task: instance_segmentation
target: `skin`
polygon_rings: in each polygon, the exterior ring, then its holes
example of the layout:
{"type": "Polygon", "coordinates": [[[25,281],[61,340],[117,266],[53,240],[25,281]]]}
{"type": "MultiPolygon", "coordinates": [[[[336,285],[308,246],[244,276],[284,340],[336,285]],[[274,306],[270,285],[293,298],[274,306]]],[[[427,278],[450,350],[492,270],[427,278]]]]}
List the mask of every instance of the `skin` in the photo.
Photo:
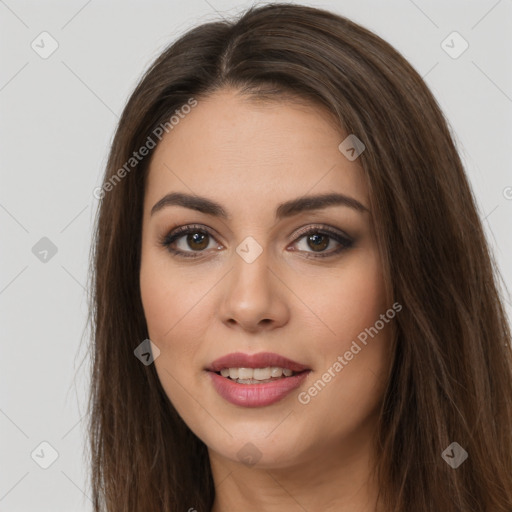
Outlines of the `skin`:
{"type": "MultiPolygon", "coordinates": [[[[369,475],[372,462],[372,439],[387,379],[391,355],[391,323],[385,325],[308,404],[299,403],[298,394],[307,390],[344,354],[362,331],[371,326],[392,306],[386,299],[380,260],[370,213],[338,205],[299,214],[276,222],[273,215],[279,203],[305,195],[337,192],[353,197],[369,209],[368,193],[358,161],[349,161],[337,148],[346,135],[340,133],[325,110],[313,105],[302,105],[287,101],[257,103],[231,89],[223,89],[204,99],[162,139],[152,155],[145,192],[140,283],[143,304],[150,338],[161,351],[155,362],[159,379],[172,404],[193,432],[207,445],[216,489],[213,512],[246,511],[375,512],[377,484],[369,475]],[[267,351],[280,354],[312,368],[304,384],[277,403],[264,407],[249,408],[232,405],[217,394],[204,367],[219,357],[237,351],[252,353],[267,351]],[[299,227],[321,228],[323,224],[354,237],[353,245],[334,255],[321,259],[307,236],[295,236],[299,227]],[[225,220],[181,206],[171,205],[151,215],[152,206],[171,191],[203,195],[221,204],[231,217],[225,220]],[[212,233],[203,244],[182,236],[172,246],[199,256],[194,259],[172,255],[159,241],[175,228],[191,223],[199,224],[212,233]],[[255,239],[264,252],[249,264],[235,250],[248,235],[255,239]],[[260,458],[256,465],[245,465],[236,454],[250,442],[258,448],[260,458]]],[[[340,246],[334,238],[327,238],[320,252],[329,253],[340,246]]]]}

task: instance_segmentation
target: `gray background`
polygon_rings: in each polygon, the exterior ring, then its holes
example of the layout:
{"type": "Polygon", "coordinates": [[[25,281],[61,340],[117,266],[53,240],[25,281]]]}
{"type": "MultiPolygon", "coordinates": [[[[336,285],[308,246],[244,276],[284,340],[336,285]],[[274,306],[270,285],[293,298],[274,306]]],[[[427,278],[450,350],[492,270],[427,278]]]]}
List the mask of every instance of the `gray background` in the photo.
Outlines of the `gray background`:
{"type": "MultiPolygon", "coordinates": [[[[0,359],[0,511],[92,511],[87,467],[81,458],[85,444],[84,418],[89,366],[85,358],[86,284],[92,223],[98,202],[91,193],[100,182],[114,128],[128,96],[148,65],[168,43],[195,25],[240,12],[252,3],[222,0],[156,1],[45,1],[0,0],[1,65],[0,70],[0,132],[1,158],[0,220],[2,231],[2,249],[0,253],[0,302],[2,355],[0,359]],[[59,46],[46,60],[31,47],[32,42],[48,52],[51,41],[38,36],[46,30],[59,46]],[[55,255],[43,253],[45,236],[58,248],[55,255]],[[46,470],[39,466],[53,461],[45,440],[58,452],[58,458],[46,470]]],[[[511,135],[512,131],[512,0],[452,1],[397,0],[384,2],[346,0],[308,3],[336,11],[371,29],[395,46],[427,81],[453,128],[503,280],[511,289],[512,277],[510,223],[512,211],[511,135]],[[463,42],[452,37],[442,43],[455,30],[470,44],[467,50],[455,59],[445,51],[458,52],[463,42]]],[[[510,317],[512,309],[508,298],[506,307],[510,317]]]]}

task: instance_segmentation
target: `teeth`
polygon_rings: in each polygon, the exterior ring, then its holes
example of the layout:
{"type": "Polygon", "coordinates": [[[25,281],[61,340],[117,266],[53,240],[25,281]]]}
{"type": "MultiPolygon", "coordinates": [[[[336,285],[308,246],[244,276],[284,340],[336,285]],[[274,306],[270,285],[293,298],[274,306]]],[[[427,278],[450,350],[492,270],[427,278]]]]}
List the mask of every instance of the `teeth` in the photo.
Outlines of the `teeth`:
{"type": "Polygon", "coordinates": [[[270,367],[271,377],[281,377],[281,376],[283,373],[283,369],[279,367],[270,367]]]}
{"type": "Polygon", "coordinates": [[[228,377],[233,380],[238,380],[239,383],[245,383],[243,384],[254,383],[251,381],[266,381],[275,378],[288,377],[293,375],[293,371],[287,368],[276,367],[254,368],[245,368],[225,368],[221,369],[220,374],[224,377],[228,377]]]}
{"type": "MultiPolygon", "coordinates": [[[[248,368],[238,368],[237,373],[238,371],[238,378],[242,380],[245,380],[252,379],[254,374],[254,369],[248,368]]],[[[230,371],[230,378],[233,378],[231,374],[231,368],[230,371]]]]}

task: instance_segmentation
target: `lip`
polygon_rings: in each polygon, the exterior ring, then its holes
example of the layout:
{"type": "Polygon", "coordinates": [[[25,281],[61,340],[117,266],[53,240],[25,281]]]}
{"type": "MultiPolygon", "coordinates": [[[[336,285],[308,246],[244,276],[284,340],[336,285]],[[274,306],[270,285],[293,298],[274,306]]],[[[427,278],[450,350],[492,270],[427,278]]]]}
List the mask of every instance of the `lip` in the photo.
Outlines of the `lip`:
{"type": "Polygon", "coordinates": [[[212,381],[214,387],[221,397],[235,405],[246,407],[261,407],[270,405],[283,399],[295,389],[301,385],[310,372],[307,370],[292,376],[277,379],[273,382],[258,384],[240,384],[211,371],[208,373],[212,381]]]}
{"type": "Polygon", "coordinates": [[[224,356],[213,361],[206,369],[211,372],[217,372],[225,368],[256,368],[275,367],[288,368],[295,372],[300,372],[311,369],[306,366],[297,362],[275,353],[267,352],[262,352],[254,354],[248,354],[236,352],[224,356]]]}
{"type": "Polygon", "coordinates": [[[213,361],[207,369],[213,385],[218,394],[232,404],[244,407],[261,407],[270,405],[281,400],[304,382],[311,369],[302,364],[275,353],[265,352],[254,354],[246,354],[238,352],[229,354],[213,361]],[[289,377],[284,377],[271,382],[259,384],[240,384],[216,373],[225,368],[263,368],[272,366],[286,368],[298,373],[289,377]]]}

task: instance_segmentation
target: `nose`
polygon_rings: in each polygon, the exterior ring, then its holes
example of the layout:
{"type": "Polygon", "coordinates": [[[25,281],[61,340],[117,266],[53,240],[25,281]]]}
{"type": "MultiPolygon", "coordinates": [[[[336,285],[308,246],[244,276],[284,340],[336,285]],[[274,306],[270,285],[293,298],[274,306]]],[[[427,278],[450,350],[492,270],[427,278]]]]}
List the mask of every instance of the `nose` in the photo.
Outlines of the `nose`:
{"type": "Polygon", "coordinates": [[[289,319],[289,306],[287,300],[287,289],[277,272],[269,267],[269,262],[267,256],[268,251],[264,250],[255,260],[249,263],[236,253],[233,258],[233,267],[222,284],[222,298],[219,313],[221,321],[231,328],[237,328],[249,332],[255,332],[274,329],[285,325],[289,319]]]}

